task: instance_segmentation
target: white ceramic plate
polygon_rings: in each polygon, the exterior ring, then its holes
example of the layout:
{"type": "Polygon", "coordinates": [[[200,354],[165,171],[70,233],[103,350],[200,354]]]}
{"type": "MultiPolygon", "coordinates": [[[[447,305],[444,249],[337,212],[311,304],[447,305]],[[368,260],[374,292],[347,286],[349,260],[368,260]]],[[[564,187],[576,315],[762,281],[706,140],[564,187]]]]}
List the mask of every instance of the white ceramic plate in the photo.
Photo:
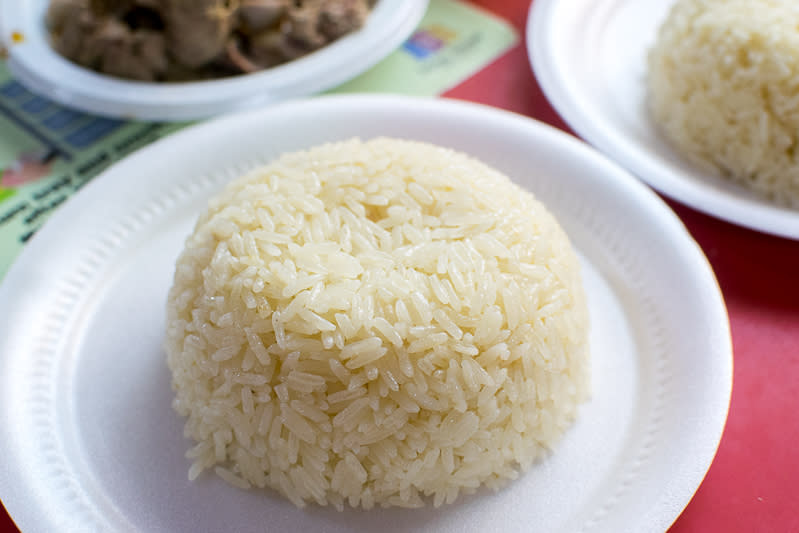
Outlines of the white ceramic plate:
{"type": "Polygon", "coordinates": [[[0,20],[2,24],[2,39],[9,51],[8,65],[13,75],[31,90],[66,105],[93,113],[129,119],[179,121],[202,118],[239,109],[245,109],[311,94],[336,86],[366,70],[398,47],[419,24],[429,0],[379,0],[363,28],[334,42],[314,53],[291,62],[256,73],[209,81],[182,83],[150,83],[129,81],[102,75],[75,65],[56,53],[50,46],[44,18],[49,0],[14,0],[0,3],[0,20]],[[23,36],[22,42],[16,43],[12,36],[15,31],[23,36]]]}
{"type": "Polygon", "coordinates": [[[688,163],[659,136],[645,106],[646,53],[655,42],[657,31],[674,0],[536,0],[531,7],[527,25],[527,43],[529,56],[539,83],[553,106],[578,134],[659,191],[696,209],[736,224],[780,236],[799,239],[799,211],[774,205],[733,183],[702,171],[688,163]]]}
{"type": "Polygon", "coordinates": [[[487,107],[453,101],[358,95],[298,101],[201,124],[149,146],[106,171],[60,209],[25,249],[0,287],[0,497],[23,531],[298,531],[542,531],[664,531],[687,504],[714,456],[725,421],[731,389],[732,358],[728,323],[720,292],[708,263],[681,223],[655,194],[620,168],[569,135],[523,117],[487,107]],[[181,419],[171,410],[170,378],[162,351],[165,300],[177,256],[208,196],[237,174],[280,153],[331,140],[379,135],[418,139],[463,150],[498,168],[538,195],[560,219],[582,257],[592,319],[593,397],[553,454],[497,494],[486,490],[442,509],[349,511],[314,508],[299,510],[270,491],[238,491],[210,474],[189,483],[181,419]]]}

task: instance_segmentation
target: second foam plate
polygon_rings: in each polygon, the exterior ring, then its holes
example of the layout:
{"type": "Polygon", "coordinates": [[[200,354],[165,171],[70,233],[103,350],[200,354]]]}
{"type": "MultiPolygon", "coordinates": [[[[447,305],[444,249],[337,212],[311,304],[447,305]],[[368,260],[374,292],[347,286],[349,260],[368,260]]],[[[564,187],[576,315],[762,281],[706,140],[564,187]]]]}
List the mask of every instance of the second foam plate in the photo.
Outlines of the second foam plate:
{"type": "Polygon", "coordinates": [[[656,39],[657,31],[673,2],[657,0],[536,0],[531,7],[527,27],[527,46],[534,72],[549,101],[566,121],[578,134],[659,191],[698,210],[739,225],[788,238],[799,239],[799,211],[777,206],[722,178],[708,174],[688,163],[659,136],[646,110],[645,99],[646,55],[656,39]]]}

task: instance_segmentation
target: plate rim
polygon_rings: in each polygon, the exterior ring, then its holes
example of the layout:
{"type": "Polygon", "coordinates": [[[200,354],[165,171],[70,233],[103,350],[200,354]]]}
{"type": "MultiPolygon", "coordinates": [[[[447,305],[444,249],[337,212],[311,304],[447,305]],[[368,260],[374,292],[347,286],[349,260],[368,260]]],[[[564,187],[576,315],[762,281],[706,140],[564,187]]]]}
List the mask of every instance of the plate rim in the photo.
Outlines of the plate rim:
{"type": "MultiPolygon", "coordinates": [[[[671,522],[656,525],[666,527],[677,518],[700,484],[715,455],[726,420],[732,383],[732,348],[728,321],[722,295],[706,257],[680,220],[656,194],[617,165],[575,138],[549,125],[506,111],[481,104],[451,100],[379,95],[335,95],[306,100],[297,100],[280,105],[281,109],[299,105],[332,105],[340,103],[393,106],[397,104],[424,106],[433,110],[437,106],[469,114],[490,114],[503,121],[510,121],[520,127],[538,129],[540,134],[550,136],[580,152],[582,157],[613,171],[613,175],[624,176],[622,186],[629,189],[643,202],[656,208],[659,221],[683,237],[679,249],[703,266],[701,271],[692,273],[692,277],[700,276],[710,285],[702,285],[708,291],[706,304],[711,307],[715,325],[720,326],[717,332],[726,343],[718,348],[725,371],[729,374],[725,389],[716,401],[724,401],[725,410],[713,420],[718,431],[714,433],[712,446],[702,447],[705,454],[687,484],[693,488],[681,497],[668,499],[669,509],[680,507],[675,514],[667,513],[671,522]]],[[[172,143],[206,135],[221,123],[234,123],[243,117],[244,113],[217,119],[188,128],[161,140],[133,154],[106,170],[104,174],[114,172],[116,167],[127,160],[129,165],[134,164],[138,158],[146,158],[150,152],[172,143]]],[[[81,203],[72,204],[68,202],[51,220],[23,251],[25,257],[37,253],[36,248],[44,248],[50,240],[61,238],[62,223],[68,221],[75,210],[80,208],[81,203]]],[[[0,309],[5,301],[14,301],[15,287],[5,281],[21,276],[26,268],[22,254],[12,267],[3,283],[0,283],[0,296],[10,296],[0,299],[0,309]]],[[[94,179],[79,193],[85,202],[101,196],[115,184],[112,180],[94,179]]],[[[4,487],[0,479],[0,489],[7,496],[11,487],[4,487]]],[[[260,111],[256,115],[270,114],[276,107],[260,111]]],[[[0,324],[0,333],[11,326],[0,324]]],[[[0,439],[0,451],[8,446],[0,439]]],[[[6,341],[0,339],[0,349],[6,341]]],[[[12,506],[23,505],[15,501],[12,506]]],[[[9,481],[12,476],[2,476],[9,481]]],[[[12,470],[11,465],[6,465],[8,470],[12,470]]],[[[9,458],[13,454],[3,454],[9,458]]]]}
{"type": "Polygon", "coordinates": [[[369,69],[398,48],[417,28],[428,8],[429,0],[380,0],[365,26],[356,32],[347,35],[312,53],[281,65],[253,73],[211,80],[180,83],[141,82],[104,75],[76,65],[55,52],[46,40],[46,30],[23,32],[25,41],[15,43],[12,34],[21,28],[35,28],[43,22],[35,19],[35,14],[44,0],[21,0],[0,3],[0,38],[8,51],[7,66],[12,75],[34,93],[54,100],[63,105],[91,113],[128,120],[183,121],[206,118],[222,113],[239,111],[312,94],[340,85],[369,69]]]}
{"type": "MultiPolygon", "coordinates": [[[[605,124],[604,120],[594,120],[595,114],[585,110],[583,94],[573,87],[567,69],[556,66],[557,51],[551,35],[554,30],[552,20],[555,15],[574,8],[574,0],[535,0],[530,6],[525,30],[528,62],[544,94],[555,110],[579,136],[626,168],[636,177],[671,198],[705,214],[741,227],[784,238],[799,240],[799,212],[776,204],[771,204],[741,187],[743,197],[704,188],[693,176],[670,170],[658,163],[657,159],[645,145],[634,143],[615,135],[620,130],[611,123],[605,124]]],[[[605,6],[627,0],[598,0],[590,5],[598,10],[605,6]]],[[[675,151],[669,147],[676,159],[685,160],[675,151]]],[[[696,175],[711,176],[695,168],[696,175]]]]}

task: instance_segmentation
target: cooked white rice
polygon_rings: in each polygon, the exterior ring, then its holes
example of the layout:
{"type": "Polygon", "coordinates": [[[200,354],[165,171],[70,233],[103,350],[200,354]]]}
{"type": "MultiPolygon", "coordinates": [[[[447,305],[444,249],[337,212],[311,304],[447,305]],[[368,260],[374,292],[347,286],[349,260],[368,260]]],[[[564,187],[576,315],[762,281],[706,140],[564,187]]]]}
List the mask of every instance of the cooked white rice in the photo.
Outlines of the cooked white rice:
{"type": "Polygon", "coordinates": [[[799,35],[799,3],[793,0],[678,0],[660,29],[656,43],[649,55],[648,97],[651,114],[669,141],[690,160],[704,169],[725,176],[780,204],[799,207],[799,35]]]}
{"type": "Polygon", "coordinates": [[[272,487],[300,507],[308,501],[337,506],[422,506],[427,496],[436,507],[484,484],[496,488],[555,445],[589,394],[588,319],[577,259],[563,230],[539,202],[504,176],[463,154],[421,143],[378,138],[367,143],[353,140],[288,154],[238,180],[211,201],[178,260],[168,305],[167,349],[177,412],[187,417],[184,433],[198,443],[186,454],[192,461],[190,479],[209,467],[235,487],[272,487]]]}

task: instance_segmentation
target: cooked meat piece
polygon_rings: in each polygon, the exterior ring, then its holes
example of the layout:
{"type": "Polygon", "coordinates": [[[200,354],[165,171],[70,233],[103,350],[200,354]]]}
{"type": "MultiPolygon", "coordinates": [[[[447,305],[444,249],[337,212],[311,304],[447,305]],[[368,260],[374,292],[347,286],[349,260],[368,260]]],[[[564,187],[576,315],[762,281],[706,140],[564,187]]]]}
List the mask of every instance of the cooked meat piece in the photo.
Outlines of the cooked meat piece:
{"type": "Polygon", "coordinates": [[[65,24],[71,19],[76,18],[81,12],[88,11],[88,0],[53,0],[48,9],[46,16],[46,26],[53,32],[60,32],[65,24]]]}
{"type": "Polygon", "coordinates": [[[123,23],[113,18],[109,18],[95,19],[98,23],[94,32],[86,37],[97,47],[100,47],[131,39],[131,30],[123,23]]]}
{"type": "Polygon", "coordinates": [[[104,49],[100,67],[102,71],[115,76],[146,81],[154,81],[162,76],[167,70],[167,64],[164,35],[148,30],[138,30],[128,34],[127,38],[110,44],[104,49]]]}
{"type": "Polygon", "coordinates": [[[291,0],[240,0],[238,9],[239,29],[243,34],[251,34],[258,33],[275,26],[288,11],[292,4],[291,0]]]}
{"type": "Polygon", "coordinates": [[[225,47],[225,55],[220,61],[225,65],[229,66],[234,69],[244,73],[250,73],[261,69],[262,67],[244,54],[241,49],[241,44],[238,38],[231,37],[225,47]]]}
{"type": "Polygon", "coordinates": [[[285,34],[278,30],[267,30],[251,37],[249,41],[249,51],[248,58],[261,68],[267,68],[278,65],[287,61],[304,55],[308,51],[301,49],[297,49],[289,46],[285,34]]]}
{"type": "Polygon", "coordinates": [[[298,8],[291,10],[281,25],[281,30],[286,37],[287,42],[284,48],[290,51],[286,56],[292,60],[298,54],[306,53],[315,50],[344,35],[362,26],[369,12],[368,3],[364,0],[303,0],[298,8]]]}
{"type": "Polygon", "coordinates": [[[168,55],[166,49],[166,41],[163,33],[146,30],[139,30],[134,33],[133,52],[137,56],[157,75],[165,73],[168,67],[168,55]]]}
{"type": "Polygon", "coordinates": [[[70,58],[77,63],[91,69],[117,76],[142,80],[154,81],[163,75],[167,67],[167,58],[165,40],[162,34],[149,30],[133,30],[118,19],[110,17],[99,17],[86,6],[54,13],[51,18],[54,29],[54,45],[57,51],[70,58]]]}
{"type": "Polygon", "coordinates": [[[364,0],[304,0],[299,7],[294,7],[287,12],[277,29],[272,28],[253,34],[248,35],[247,46],[238,50],[247,59],[263,68],[271,67],[301,57],[362,26],[369,12],[368,3],[364,0]]]}
{"type": "Polygon", "coordinates": [[[168,48],[173,57],[182,64],[192,68],[199,67],[213,60],[222,54],[231,30],[233,15],[232,11],[224,0],[162,0],[162,14],[164,21],[168,48]]]}
{"type": "Polygon", "coordinates": [[[87,31],[83,36],[80,51],[75,58],[78,63],[92,69],[103,71],[102,65],[104,55],[109,48],[114,47],[120,47],[131,38],[130,31],[125,25],[111,18],[99,19],[94,18],[95,25],[92,31],[87,31]]]}
{"type": "Polygon", "coordinates": [[[100,25],[98,20],[90,13],[88,7],[72,9],[69,13],[61,13],[65,16],[57,21],[59,26],[55,26],[53,44],[56,51],[80,64],[91,68],[95,58],[90,51],[85,49],[86,36],[95,33],[100,25]]]}
{"type": "Polygon", "coordinates": [[[370,9],[368,3],[364,0],[329,0],[322,3],[319,12],[319,18],[318,25],[319,31],[331,40],[334,40],[363,26],[368,16],[370,9]]]}
{"type": "Polygon", "coordinates": [[[324,2],[319,0],[311,1],[304,1],[301,6],[289,12],[281,25],[281,31],[286,37],[286,49],[294,51],[286,56],[291,59],[314,50],[326,44],[328,40],[319,30],[319,16],[324,2]]]}

